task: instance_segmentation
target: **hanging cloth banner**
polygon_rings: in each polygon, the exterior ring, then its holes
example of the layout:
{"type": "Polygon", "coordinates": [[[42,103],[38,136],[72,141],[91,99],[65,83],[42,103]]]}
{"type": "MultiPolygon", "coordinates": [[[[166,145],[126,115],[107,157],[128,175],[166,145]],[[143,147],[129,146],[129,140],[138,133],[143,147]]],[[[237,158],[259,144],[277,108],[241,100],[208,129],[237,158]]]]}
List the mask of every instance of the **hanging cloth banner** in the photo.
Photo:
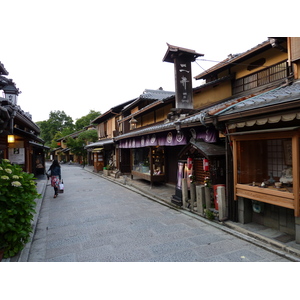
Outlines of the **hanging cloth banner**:
{"type": "Polygon", "coordinates": [[[215,129],[215,127],[211,127],[207,128],[203,127],[201,127],[197,129],[196,133],[196,137],[197,139],[201,139],[206,142],[209,143],[216,143],[218,138],[218,134],[219,134],[218,130],[215,129]]]}
{"type": "Polygon", "coordinates": [[[203,127],[196,128],[190,128],[189,130],[185,129],[178,132],[174,130],[158,133],[149,134],[147,135],[130,138],[125,139],[119,141],[119,148],[137,148],[153,146],[169,146],[186,145],[190,138],[192,137],[195,139],[201,139],[208,143],[213,143],[217,142],[218,132],[214,127],[207,128],[203,127]]]}
{"type": "Polygon", "coordinates": [[[143,136],[135,137],[122,140],[120,140],[119,144],[119,148],[136,148],[154,146],[167,146],[186,145],[187,141],[186,135],[182,132],[178,133],[174,129],[174,131],[165,132],[161,133],[155,133],[143,136]]]}

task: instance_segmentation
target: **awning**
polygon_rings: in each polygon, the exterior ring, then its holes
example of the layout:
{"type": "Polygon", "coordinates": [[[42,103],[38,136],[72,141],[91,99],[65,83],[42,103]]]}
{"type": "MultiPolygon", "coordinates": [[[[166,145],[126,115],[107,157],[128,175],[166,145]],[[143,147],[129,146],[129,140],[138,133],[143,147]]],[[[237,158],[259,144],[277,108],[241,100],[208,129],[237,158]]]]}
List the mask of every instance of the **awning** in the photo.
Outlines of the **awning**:
{"type": "Polygon", "coordinates": [[[209,143],[207,143],[203,141],[190,141],[191,145],[192,145],[198,149],[205,157],[220,156],[224,156],[225,154],[225,147],[221,145],[209,143]]]}
{"type": "Polygon", "coordinates": [[[143,136],[139,136],[121,140],[119,142],[119,148],[137,148],[153,146],[165,146],[186,145],[187,141],[186,136],[181,130],[181,132],[177,132],[174,130],[169,132],[157,133],[150,134],[143,136]]]}
{"type": "Polygon", "coordinates": [[[50,150],[50,147],[46,146],[45,145],[30,141],[29,140],[29,144],[30,144],[35,147],[40,148],[47,149],[45,150],[50,150]]]}
{"type": "Polygon", "coordinates": [[[258,130],[248,131],[236,132],[225,134],[228,136],[233,136],[249,134],[267,133],[281,132],[288,131],[298,130],[300,127],[299,126],[295,127],[277,128],[268,129],[258,130]]]}
{"type": "Polygon", "coordinates": [[[188,138],[191,136],[196,139],[202,139],[208,143],[215,143],[217,139],[218,132],[214,127],[206,128],[202,126],[202,127],[189,128],[185,128],[178,132],[175,130],[161,132],[144,135],[123,139],[119,141],[119,148],[136,148],[154,146],[171,146],[186,145],[188,142],[188,138]]]}
{"type": "Polygon", "coordinates": [[[27,139],[33,140],[38,143],[44,143],[44,140],[38,137],[32,133],[30,132],[28,132],[24,130],[23,130],[15,127],[14,126],[13,131],[14,134],[24,138],[29,138],[27,139]]]}
{"type": "Polygon", "coordinates": [[[101,148],[95,148],[91,151],[94,153],[101,152],[103,149],[103,147],[99,147],[101,148]]]}
{"type": "Polygon", "coordinates": [[[105,145],[113,144],[114,142],[114,140],[112,139],[104,139],[106,140],[101,140],[97,142],[89,144],[90,145],[85,146],[85,149],[88,149],[96,147],[103,147],[105,145]]]}
{"type": "Polygon", "coordinates": [[[243,122],[239,122],[228,125],[228,130],[237,128],[250,127],[254,125],[263,125],[267,123],[271,124],[273,123],[277,123],[280,121],[285,121],[283,122],[290,121],[291,121],[295,119],[300,119],[300,112],[294,112],[296,113],[291,113],[274,116],[266,117],[262,118],[258,118],[256,119],[243,122]]]}

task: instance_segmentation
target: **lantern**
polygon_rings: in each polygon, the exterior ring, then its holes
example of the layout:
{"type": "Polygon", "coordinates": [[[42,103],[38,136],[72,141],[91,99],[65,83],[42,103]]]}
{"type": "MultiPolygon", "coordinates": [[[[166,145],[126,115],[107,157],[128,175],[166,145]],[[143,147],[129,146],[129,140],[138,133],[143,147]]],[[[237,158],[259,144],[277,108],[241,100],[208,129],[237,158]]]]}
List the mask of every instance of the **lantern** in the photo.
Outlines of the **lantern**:
{"type": "Polygon", "coordinates": [[[187,167],[190,171],[191,170],[193,165],[193,161],[192,158],[188,157],[187,160],[187,167]]]}
{"type": "Polygon", "coordinates": [[[203,170],[205,171],[209,171],[209,160],[207,159],[203,159],[203,170]]]}
{"type": "Polygon", "coordinates": [[[14,143],[15,142],[15,138],[14,135],[7,135],[7,142],[10,143],[14,143]]]}

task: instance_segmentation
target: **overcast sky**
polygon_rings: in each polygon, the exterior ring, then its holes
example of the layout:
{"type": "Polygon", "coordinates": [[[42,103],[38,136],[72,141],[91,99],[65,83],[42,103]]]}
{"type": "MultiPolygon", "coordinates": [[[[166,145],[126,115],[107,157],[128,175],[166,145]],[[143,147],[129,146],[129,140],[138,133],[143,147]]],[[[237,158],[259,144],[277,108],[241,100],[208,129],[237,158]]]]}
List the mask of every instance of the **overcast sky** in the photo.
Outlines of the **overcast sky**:
{"type": "MultiPolygon", "coordinates": [[[[266,40],[268,36],[278,36],[278,19],[271,16],[276,12],[261,1],[252,1],[252,7],[241,7],[241,1],[207,1],[196,0],[172,1],[136,1],[125,0],[105,1],[87,0],[83,1],[69,0],[50,1],[38,0],[11,0],[1,4],[1,36],[0,59],[9,73],[7,77],[13,79],[21,93],[17,102],[25,112],[31,112],[34,122],[48,119],[50,111],[62,110],[75,120],[87,114],[91,110],[105,112],[114,106],[137,97],[146,89],[157,89],[161,87],[165,90],[174,91],[174,73],[173,64],[162,61],[167,49],[167,43],[194,50],[205,55],[202,59],[217,61],[225,59],[229,54],[243,52],[266,40]]],[[[193,77],[213,65],[203,60],[197,60],[197,64],[193,63],[193,77]]],[[[201,85],[199,81],[194,81],[193,87],[201,85]]]]}

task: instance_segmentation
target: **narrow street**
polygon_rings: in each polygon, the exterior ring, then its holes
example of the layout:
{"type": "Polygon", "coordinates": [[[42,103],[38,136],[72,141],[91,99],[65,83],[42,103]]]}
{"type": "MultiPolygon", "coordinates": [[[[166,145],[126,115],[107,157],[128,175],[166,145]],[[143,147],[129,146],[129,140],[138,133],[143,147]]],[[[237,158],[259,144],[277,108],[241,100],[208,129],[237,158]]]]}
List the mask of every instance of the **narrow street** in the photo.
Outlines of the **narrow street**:
{"type": "Polygon", "coordinates": [[[28,261],[33,262],[288,262],[289,260],[274,253],[270,252],[181,212],[161,204],[87,171],[76,165],[62,165],[62,177],[65,184],[65,192],[53,199],[53,189],[48,181],[46,190],[30,252],[28,261]]]}

